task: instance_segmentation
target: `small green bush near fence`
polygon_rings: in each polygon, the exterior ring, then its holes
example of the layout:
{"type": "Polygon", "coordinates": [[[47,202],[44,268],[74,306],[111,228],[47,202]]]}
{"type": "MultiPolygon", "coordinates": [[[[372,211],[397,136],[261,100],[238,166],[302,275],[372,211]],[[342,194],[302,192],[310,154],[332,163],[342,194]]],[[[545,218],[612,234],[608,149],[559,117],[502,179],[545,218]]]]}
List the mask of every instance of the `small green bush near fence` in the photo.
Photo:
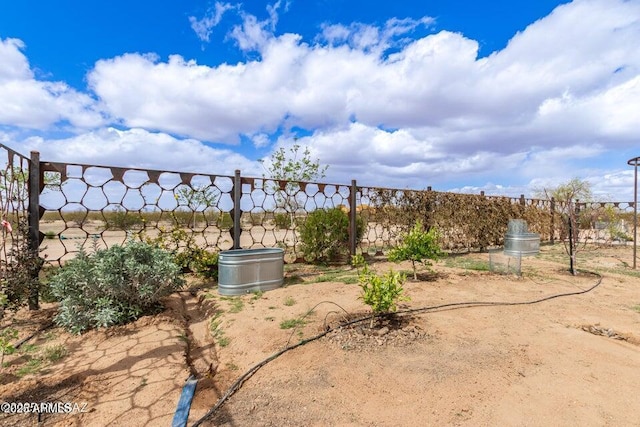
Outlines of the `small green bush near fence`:
{"type": "MultiPolygon", "coordinates": [[[[347,256],[349,249],[349,215],[339,208],[332,208],[330,209],[319,209],[311,212],[301,224],[300,229],[300,237],[304,259],[309,262],[318,263],[337,261],[340,257],[347,256]]],[[[361,217],[357,217],[356,226],[356,241],[360,240],[365,228],[364,223],[361,217]]]]}
{"type": "Polygon", "coordinates": [[[173,261],[171,254],[155,246],[142,242],[129,241],[123,246],[114,246],[90,255],[82,251],[73,259],[69,261],[52,276],[49,282],[50,289],[54,297],[60,301],[59,312],[55,319],[56,323],[72,333],[81,333],[92,328],[107,327],[132,321],[145,314],[152,313],[160,307],[160,299],[181,288],[184,282],[180,276],[180,269],[173,261]]]}

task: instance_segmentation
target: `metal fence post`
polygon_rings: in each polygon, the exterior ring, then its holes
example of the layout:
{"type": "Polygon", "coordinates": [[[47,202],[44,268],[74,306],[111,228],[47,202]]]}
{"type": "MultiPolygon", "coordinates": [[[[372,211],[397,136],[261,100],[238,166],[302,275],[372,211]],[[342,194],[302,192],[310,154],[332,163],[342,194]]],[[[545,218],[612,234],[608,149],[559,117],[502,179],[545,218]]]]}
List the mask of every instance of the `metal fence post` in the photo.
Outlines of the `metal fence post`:
{"type": "Polygon", "coordinates": [[[356,180],[352,180],[349,198],[350,209],[349,216],[349,226],[350,224],[349,232],[350,256],[353,257],[356,255],[357,237],[357,228],[356,205],[356,195],[357,189],[356,180]]]}
{"type": "Polygon", "coordinates": [[[550,227],[550,243],[554,245],[555,239],[555,199],[556,198],[552,197],[550,203],[550,212],[551,216],[550,227]]]}
{"type": "Polygon", "coordinates": [[[242,187],[241,170],[235,170],[234,182],[233,187],[233,202],[234,206],[232,211],[233,225],[232,233],[233,245],[233,249],[241,249],[240,243],[241,227],[241,210],[240,205],[242,193],[242,187]]]}
{"type": "MultiPolygon", "coordinates": [[[[28,182],[28,200],[29,204],[27,216],[29,231],[28,239],[29,243],[29,248],[36,257],[39,255],[40,237],[39,223],[40,217],[39,198],[41,186],[40,154],[36,151],[31,151],[30,156],[28,182]]],[[[40,264],[31,271],[31,278],[32,280],[29,291],[28,304],[30,310],[39,310],[38,280],[40,264]]]]}
{"type": "Polygon", "coordinates": [[[634,166],[634,216],[633,239],[633,269],[637,269],[637,243],[638,213],[638,166],[640,161],[640,157],[636,157],[627,161],[629,166],[634,166]]]}

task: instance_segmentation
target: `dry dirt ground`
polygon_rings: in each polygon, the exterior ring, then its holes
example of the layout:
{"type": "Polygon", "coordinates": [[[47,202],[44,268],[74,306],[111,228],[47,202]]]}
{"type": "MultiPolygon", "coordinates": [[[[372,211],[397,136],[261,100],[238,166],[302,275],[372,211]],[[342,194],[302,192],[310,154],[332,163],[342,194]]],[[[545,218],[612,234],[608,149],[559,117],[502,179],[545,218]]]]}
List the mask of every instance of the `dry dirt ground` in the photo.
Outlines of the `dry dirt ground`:
{"type": "MultiPolygon", "coordinates": [[[[405,290],[411,300],[401,304],[405,314],[375,322],[372,329],[369,320],[340,328],[338,323],[367,316],[369,312],[360,299],[355,274],[346,267],[317,269],[301,265],[287,266],[285,288],[233,298],[219,296],[214,286],[185,291],[168,298],[164,313],[143,318],[130,325],[73,336],[53,327],[41,331],[6,358],[0,382],[0,402],[69,402],[77,405],[71,414],[0,414],[0,426],[170,426],[185,380],[194,373],[199,379],[187,425],[202,419],[235,380],[253,366],[286,347],[331,329],[325,336],[288,351],[256,371],[218,410],[202,421],[202,425],[247,426],[407,426],[436,425],[495,426],[640,426],[640,271],[632,271],[632,247],[607,248],[579,254],[581,267],[600,272],[603,280],[591,274],[568,276],[561,246],[544,246],[539,256],[522,259],[523,277],[481,271],[487,266],[488,254],[472,254],[441,260],[435,267],[436,273],[405,282],[405,290]],[[561,294],[572,294],[530,304],[473,304],[477,302],[527,303],[561,294]]],[[[55,305],[35,313],[21,312],[12,320],[23,338],[28,336],[54,315],[55,305]]],[[[411,267],[378,261],[371,265],[382,273],[390,268],[407,270],[411,267]]]]}

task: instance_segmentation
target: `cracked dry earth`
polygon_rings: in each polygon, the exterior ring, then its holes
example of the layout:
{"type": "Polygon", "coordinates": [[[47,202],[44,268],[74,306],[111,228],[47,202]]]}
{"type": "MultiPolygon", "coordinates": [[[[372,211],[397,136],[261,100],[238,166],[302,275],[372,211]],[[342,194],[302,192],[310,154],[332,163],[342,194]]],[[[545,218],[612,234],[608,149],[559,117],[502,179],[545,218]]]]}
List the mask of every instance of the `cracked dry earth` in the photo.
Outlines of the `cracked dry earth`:
{"type": "MultiPolygon", "coordinates": [[[[588,293],[561,297],[534,304],[510,305],[462,305],[428,309],[369,324],[369,320],[338,328],[339,324],[369,315],[359,298],[359,285],[317,280],[318,274],[303,266],[288,267],[291,285],[270,292],[223,299],[213,287],[181,292],[167,299],[167,310],[125,326],[73,336],[55,328],[46,329],[27,342],[35,349],[6,356],[0,384],[0,401],[55,402],[86,402],[86,413],[41,415],[40,424],[36,415],[0,415],[0,426],[147,426],[170,425],[185,380],[193,373],[199,378],[188,425],[204,416],[237,378],[254,365],[284,348],[332,328],[325,336],[285,353],[260,369],[201,425],[248,426],[420,426],[425,425],[504,426],[640,426],[640,275],[627,267],[632,264],[630,246],[591,251],[581,265],[602,272],[602,283],[588,293]],[[17,372],[38,349],[64,344],[68,354],[56,362],[43,362],[38,371],[25,374],[17,372]],[[281,324],[307,315],[297,328],[281,329],[281,324]]],[[[539,256],[523,259],[523,278],[461,268],[464,263],[439,262],[428,281],[407,281],[405,288],[411,300],[402,304],[401,311],[467,302],[525,302],[588,289],[599,279],[586,273],[575,278],[565,273],[566,267],[557,247],[543,247],[539,256]]],[[[14,321],[24,337],[51,318],[54,306],[36,313],[20,312],[14,321]]],[[[410,266],[376,262],[371,266],[381,272],[410,266]]],[[[456,260],[485,261],[488,254],[469,254],[456,260]]]]}

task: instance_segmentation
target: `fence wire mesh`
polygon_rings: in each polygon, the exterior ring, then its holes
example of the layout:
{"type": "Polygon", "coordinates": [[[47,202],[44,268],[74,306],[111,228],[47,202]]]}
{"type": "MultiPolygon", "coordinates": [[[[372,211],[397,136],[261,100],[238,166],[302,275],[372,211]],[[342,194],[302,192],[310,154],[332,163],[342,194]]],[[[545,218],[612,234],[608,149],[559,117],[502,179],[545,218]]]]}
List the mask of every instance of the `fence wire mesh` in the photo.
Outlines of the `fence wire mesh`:
{"type": "Polygon", "coordinates": [[[23,229],[26,225],[29,202],[28,182],[29,170],[29,159],[7,147],[0,145],[0,159],[5,162],[0,172],[0,234],[2,240],[0,244],[0,261],[3,267],[2,272],[6,270],[6,265],[11,265],[16,255],[17,248],[23,246],[23,240],[28,238],[23,229]]]}
{"type": "MultiPolygon", "coordinates": [[[[547,200],[450,193],[427,190],[392,189],[341,184],[283,181],[266,178],[231,176],[57,162],[39,162],[42,179],[39,193],[41,252],[47,263],[58,265],[73,257],[83,248],[99,249],[121,244],[128,239],[152,240],[161,238],[174,242],[178,251],[184,242],[174,238],[176,232],[185,233],[200,247],[214,251],[234,248],[283,247],[287,262],[300,261],[303,255],[300,228],[310,213],[320,209],[338,208],[349,214],[353,207],[358,224],[357,252],[380,256],[397,244],[403,233],[419,220],[427,227],[437,227],[443,249],[450,251],[486,250],[503,245],[508,220],[514,218],[526,219],[530,232],[539,233],[543,242],[567,239],[566,213],[569,208],[577,210],[581,241],[602,244],[622,243],[632,241],[633,202],[580,203],[570,204],[547,200]]],[[[29,159],[4,146],[0,146],[0,158],[7,160],[0,174],[0,199],[3,219],[13,229],[27,214],[29,196],[27,182],[29,159]]],[[[19,238],[3,225],[0,257],[7,263],[12,242],[19,238]]]]}

